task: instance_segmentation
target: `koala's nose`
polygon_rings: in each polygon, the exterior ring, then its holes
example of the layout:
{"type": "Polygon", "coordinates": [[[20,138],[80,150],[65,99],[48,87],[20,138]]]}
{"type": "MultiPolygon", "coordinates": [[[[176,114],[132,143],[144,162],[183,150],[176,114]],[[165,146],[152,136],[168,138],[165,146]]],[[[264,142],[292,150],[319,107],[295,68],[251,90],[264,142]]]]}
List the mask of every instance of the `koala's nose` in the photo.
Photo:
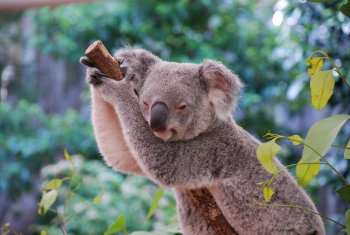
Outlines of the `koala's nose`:
{"type": "Polygon", "coordinates": [[[156,102],[156,103],[152,105],[150,113],[150,126],[153,131],[164,131],[166,128],[166,123],[168,116],[169,110],[166,104],[162,102],[156,102]]]}

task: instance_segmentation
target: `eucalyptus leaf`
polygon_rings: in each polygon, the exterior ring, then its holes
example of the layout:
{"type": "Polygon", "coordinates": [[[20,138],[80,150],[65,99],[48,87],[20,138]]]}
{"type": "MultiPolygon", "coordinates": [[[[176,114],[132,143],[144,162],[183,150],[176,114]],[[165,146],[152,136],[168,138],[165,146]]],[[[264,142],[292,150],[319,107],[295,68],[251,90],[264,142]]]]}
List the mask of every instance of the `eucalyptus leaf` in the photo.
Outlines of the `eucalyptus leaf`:
{"type": "Polygon", "coordinates": [[[160,200],[164,193],[164,189],[162,188],[158,188],[156,192],[151,206],[147,214],[147,217],[145,218],[149,219],[153,214],[157,208],[160,200]]]}
{"type": "Polygon", "coordinates": [[[313,58],[309,58],[306,63],[306,64],[311,67],[308,69],[308,73],[310,77],[311,76],[322,69],[323,65],[323,58],[317,57],[311,57],[313,58]]]}
{"type": "Polygon", "coordinates": [[[289,140],[291,141],[293,145],[299,145],[303,143],[304,142],[303,138],[302,138],[298,135],[291,135],[293,136],[289,136],[288,139],[289,140]]]}
{"type": "Polygon", "coordinates": [[[65,148],[64,153],[65,159],[69,162],[71,162],[71,157],[67,150],[65,148]]]}
{"type": "Polygon", "coordinates": [[[47,210],[51,207],[56,200],[57,196],[57,192],[56,190],[52,190],[48,192],[43,191],[43,194],[40,202],[39,203],[39,207],[44,209],[44,214],[46,214],[47,210]]]}
{"type": "Polygon", "coordinates": [[[277,145],[274,138],[273,140],[272,140],[268,142],[259,144],[259,145],[257,149],[257,157],[260,163],[265,169],[265,170],[274,175],[276,175],[278,174],[278,170],[274,162],[273,163],[273,159],[277,153],[281,148],[278,144],[277,145]]]}
{"type": "Polygon", "coordinates": [[[43,190],[48,190],[57,189],[61,187],[63,180],[64,179],[56,179],[58,178],[51,180],[47,183],[45,185],[43,188],[43,190]]]}
{"type": "Polygon", "coordinates": [[[345,217],[346,233],[349,235],[350,235],[350,209],[349,208],[346,212],[345,217]]]}
{"type": "Polygon", "coordinates": [[[109,227],[105,232],[104,235],[110,235],[116,233],[120,231],[124,231],[126,226],[126,220],[124,215],[120,215],[109,227]]]}
{"type": "Polygon", "coordinates": [[[333,142],[340,129],[344,124],[350,117],[350,115],[342,114],[323,119],[316,123],[310,128],[304,141],[304,147],[303,151],[302,158],[298,163],[317,163],[315,164],[298,164],[296,168],[296,173],[298,180],[298,184],[304,187],[318,174],[320,167],[319,163],[320,157],[324,155],[329,148],[333,142]]]}
{"type": "Polygon", "coordinates": [[[330,98],[332,96],[335,83],[335,80],[333,76],[332,70],[326,70],[322,71],[319,71],[312,75],[311,76],[310,84],[312,101],[312,105],[314,106],[316,110],[320,110],[325,107],[325,106],[330,98]]]}
{"type": "MultiPolygon", "coordinates": [[[[350,159],[350,150],[349,149],[345,149],[344,154],[344,159],[350,159]]],[[[349,139],[347,146],[345,147],[350,148],[350,141],[349,139]]]]}
{"type": "Polygon", "coordinates": [[[274,192],[272,188],[267,185],[266,184],[263,188],[263,192],[264,198],[266,202],[270,202],[272,195],[273,197],[274,192]]]}
{"type": "Polygon", "coordinates": [[[348,203],[350,203],[350,185],[348,184],[346,185],[345,185],[342,187],[336,190],[336,191],[340,198],[348,203]]]}

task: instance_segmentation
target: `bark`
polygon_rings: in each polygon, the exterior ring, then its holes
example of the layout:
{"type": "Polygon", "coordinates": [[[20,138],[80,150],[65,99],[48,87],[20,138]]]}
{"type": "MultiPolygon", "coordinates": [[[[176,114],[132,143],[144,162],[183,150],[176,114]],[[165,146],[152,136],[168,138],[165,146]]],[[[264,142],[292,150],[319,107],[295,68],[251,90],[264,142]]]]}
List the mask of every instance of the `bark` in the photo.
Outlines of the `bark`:
{"type": "MultiPolygon", "coordinates": [[[[204,188],[199,189],[186,190],[187,195],[188,195],[196,209],[200,212],[217,235],[239,235],[229,224],[222,213],[208,189],[204,188]]],[[[118,62],[115,58],[111,56],[101,41],[96,41],[86,50],[85,55],[94,65],[98,69],[109,77],[116,80],[122,80],[124,77],[123,71],[121,69],[118,62]]],[[[84,57],[81,57],[81,63],[84,59],[84,57]]]]}

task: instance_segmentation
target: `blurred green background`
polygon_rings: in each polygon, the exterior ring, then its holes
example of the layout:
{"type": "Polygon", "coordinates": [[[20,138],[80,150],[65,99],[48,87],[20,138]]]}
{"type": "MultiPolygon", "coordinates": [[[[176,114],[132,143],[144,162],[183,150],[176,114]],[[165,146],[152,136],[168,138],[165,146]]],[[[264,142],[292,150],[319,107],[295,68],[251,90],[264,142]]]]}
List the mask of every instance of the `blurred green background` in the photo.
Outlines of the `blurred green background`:
{"type": "MultiPolygon", "coordinates": [[[[120,214],[126,215],[128,231],[155,229],[170,223],[175,215],[175,202],[169,190],[161,201],[160,208],[150,220],[145,220],[156,186],[143,178],[116,173],[104,165],[93,138],[89,114],[89,90],[84,80],[85,68],[77,62],[92,41],[99,39],[112,51],[126,45],[142,47],[167,60],[182,62],[200,62],[207,58],[220,60],[242,78],[246,86],[235,114],[236,121],[259,139],[268,131],[285,135],[296,134],[303,136],[315,121],[333,114],[350,112],[350,95],[340,80],[336,82],[335,92],[327,108],[318,113],[310,105],[310,99],[306,60],[314,50],[326,50],[347,77],[350,60],[350,20],[338,10],[339,1],[327,1],[323,4],[283,0],[191,1],[119,0],[115,1],[97,1],[27,9],[22,9],[19,3],[17,9],[0,8],[0,62],[1,84],[0,123],[0,225],[9,222],[13,228],[25,234],[37,234],[43,227],[51,234],[61,234],[52,214],[37,216],[37,205],[41,188],[46,181],[66,171],[63,154],[64,148],[75,155],[79,165],[77,180],[82,183],[76,193],[87,201],[103,192],[102,203],[81,213],[69,223],[67,229],[70,234],[102,234],[114,219],[120,214]]],[[[341,185],[329,170],[322,168],[321,173],[307,189],[322,214],[342,222],[346,205],[337,198],[333,190],[341,185]]],[[[342,160],[340,151],[329,151],[326,156],[347,178],[350,174],[349,162],[342,160]]],[[[279,158],[286,164],[295,163],[300,157],[301,150],[286,144],[279,158]]],[[[340,144],[345,145],[350,133],[348,124],[341,133],[340,144]]],[[[328,234],[339,234],[339,226],[326,222],[328,234]]],[[[67,206],[72,213],[79,211],[79,202],[72,202],[67,206]]]]}

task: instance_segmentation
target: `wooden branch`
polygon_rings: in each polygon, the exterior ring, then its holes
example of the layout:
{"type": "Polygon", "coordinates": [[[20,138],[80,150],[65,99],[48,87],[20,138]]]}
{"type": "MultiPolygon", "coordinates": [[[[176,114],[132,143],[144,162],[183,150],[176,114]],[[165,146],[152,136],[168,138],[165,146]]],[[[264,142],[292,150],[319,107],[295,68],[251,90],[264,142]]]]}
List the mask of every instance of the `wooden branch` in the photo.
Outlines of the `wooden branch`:
{"type": "MultiPolygon", "coordinates": [[[[229,224],[222,213],[208,189],[204,188],[199,188],[201,189],[187,190],[186,189],[186,193],[191,200],[196,209],[200,212],[208,223],[212,228],[216,235],[239,235],[229,224]]],[[[85,55],[89,59],[88,63],[84,57],[79,60],[84,64],[91,63],[102,72],[106,74],[109,77],[116,80],[121,80],[124,78],[124,74],[119,65],[118,61],[113,57],[109,53],[101,41],[96,41],[86,50],[85,55]]]]}

